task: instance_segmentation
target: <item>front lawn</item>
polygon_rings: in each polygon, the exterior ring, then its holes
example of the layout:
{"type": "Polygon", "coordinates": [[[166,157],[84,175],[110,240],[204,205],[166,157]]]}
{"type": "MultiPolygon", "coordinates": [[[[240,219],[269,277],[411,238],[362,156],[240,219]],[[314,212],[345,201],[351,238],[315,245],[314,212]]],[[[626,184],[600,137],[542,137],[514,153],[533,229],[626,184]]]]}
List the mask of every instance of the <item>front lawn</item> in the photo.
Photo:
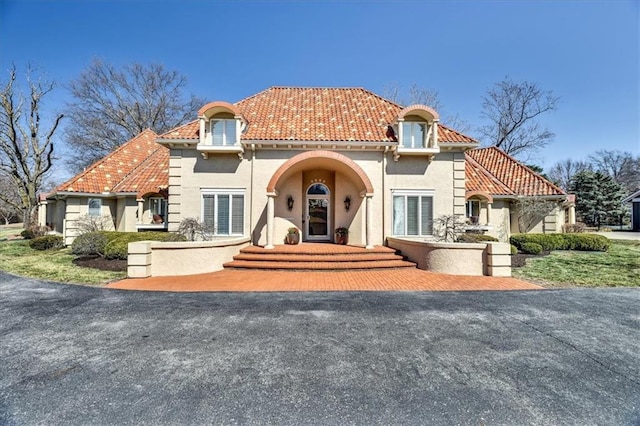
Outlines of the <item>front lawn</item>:
{"type": "Polygon", "coordinates": [[[571,286],[600,287],[611,286],[640,287],[640,241],[611,240],[611,246],[608,252],[558,251],[553,251],[550,255],[527,260],[526,266],[519,268],[514,268],[512,272],[514,277],[540,284],[549,287],[564,287],[571,286]]]}
{"type": "Polygon", "coordinates": [[[15,241],[0,241],[0,270],[13,274],[21,276],[53,281],[67,283],[97,285],[102,285],[112,281],[126,278],[126,272],[114,272],[76,266],[72,262],[75,257],[69,248],[61,250],[45,251],[32,250],[25,239],[15,241]]]}

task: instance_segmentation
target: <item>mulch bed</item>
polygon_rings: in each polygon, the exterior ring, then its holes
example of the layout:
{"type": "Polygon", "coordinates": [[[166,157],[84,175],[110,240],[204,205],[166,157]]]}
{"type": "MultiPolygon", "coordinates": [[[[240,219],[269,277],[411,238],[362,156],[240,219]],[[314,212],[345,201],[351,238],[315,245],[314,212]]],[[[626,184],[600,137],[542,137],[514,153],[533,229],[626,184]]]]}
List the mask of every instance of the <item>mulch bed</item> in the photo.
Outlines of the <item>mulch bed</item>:
{"type": "Polygon", "coordinates": [[[80,257],[73,260],[73,263],[78,266],[102,270],[109,271],[127,271],[127,260],[110,260],[97,256],[87,256],[85,257],[80,257]]]}

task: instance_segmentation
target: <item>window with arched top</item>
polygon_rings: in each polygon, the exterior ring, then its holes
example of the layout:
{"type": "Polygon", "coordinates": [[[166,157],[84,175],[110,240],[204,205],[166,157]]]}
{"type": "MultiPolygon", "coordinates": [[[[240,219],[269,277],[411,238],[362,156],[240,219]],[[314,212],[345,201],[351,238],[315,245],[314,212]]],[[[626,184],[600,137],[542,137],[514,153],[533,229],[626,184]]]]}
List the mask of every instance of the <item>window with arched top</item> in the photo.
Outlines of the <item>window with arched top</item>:
{"type": "Polygon", "coordinates": [[[326,185],[319,183],[315,183],[317,184],[313,184],[308,188],[307,193],[307,195],[329,195],[330,193],[329,189],[326,185]]]}

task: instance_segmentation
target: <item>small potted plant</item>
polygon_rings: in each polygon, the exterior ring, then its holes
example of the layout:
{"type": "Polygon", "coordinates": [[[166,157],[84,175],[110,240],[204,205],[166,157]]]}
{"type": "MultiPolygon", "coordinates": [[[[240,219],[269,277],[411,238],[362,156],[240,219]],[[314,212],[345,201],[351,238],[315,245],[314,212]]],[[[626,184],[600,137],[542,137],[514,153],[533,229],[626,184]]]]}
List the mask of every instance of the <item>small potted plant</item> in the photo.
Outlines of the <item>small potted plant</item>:
{"type": "Polygon", "coordinates": [[[339,227],[335,230],[336,242],[337,244],[346,245],[348,242],[348,237],[349,229],[346,227],[339,227]]]}
{"type": "Polygon", "coordinates": [[[298,228],[294,227],[290,227],[288,230],[285,241],[287,245],[288,244],[294,245],[299,243],[299,240],[300,236],[298,228]]]}

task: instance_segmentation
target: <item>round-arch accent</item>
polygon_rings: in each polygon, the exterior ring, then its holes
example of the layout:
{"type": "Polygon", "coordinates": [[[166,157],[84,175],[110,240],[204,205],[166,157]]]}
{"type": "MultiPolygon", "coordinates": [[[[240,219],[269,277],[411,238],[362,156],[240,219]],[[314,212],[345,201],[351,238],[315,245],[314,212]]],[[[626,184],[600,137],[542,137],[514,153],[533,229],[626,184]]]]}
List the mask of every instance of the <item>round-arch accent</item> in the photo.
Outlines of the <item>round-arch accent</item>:
{"type": "Polygon", "coordinates": [[[330,159],[341,163],[347,166],[355,172],[361,179],[367,193],[374,193],[373,187],[368,177],[362,168],[350,158],[337,152],[322,150],[317,151],[310,151],[304,152],[293,157],[288,160],[279,167],[273,175],[268,184],[267,188],[267,192],[275,192],[279,180],[288,169],[301,162],[315,158],[330,159]]]}
{"type": "Polygon", "coordinates": [[[239,116],[239,112],[236,106],[227,102],[221,101],[214,101],[216,102],[211,102],[201,107],[198,112],[198,116],[204,116],[209,117],[215,113],[224,112],[229,112],[239,116]]]}
{"type": "Polygon", "coordinates": [[[488,201],[486,202],[493,203],[493,199],[492,195],[487,192],[483,191],[467,191],[465,195],[465,199],[467,200],[473,197],[483,198],[487,200],[488,201]]]}
{"type": "Polygon", "coordinates": [[[404,108],[399,113],[397,118],[402,119],[407,115],[416,114],[421,116],[425,113],[435,120],[439,120],[439,116],[438,112],[434,109],[428,106],[419,104],[415,104],[404,108]]]}

